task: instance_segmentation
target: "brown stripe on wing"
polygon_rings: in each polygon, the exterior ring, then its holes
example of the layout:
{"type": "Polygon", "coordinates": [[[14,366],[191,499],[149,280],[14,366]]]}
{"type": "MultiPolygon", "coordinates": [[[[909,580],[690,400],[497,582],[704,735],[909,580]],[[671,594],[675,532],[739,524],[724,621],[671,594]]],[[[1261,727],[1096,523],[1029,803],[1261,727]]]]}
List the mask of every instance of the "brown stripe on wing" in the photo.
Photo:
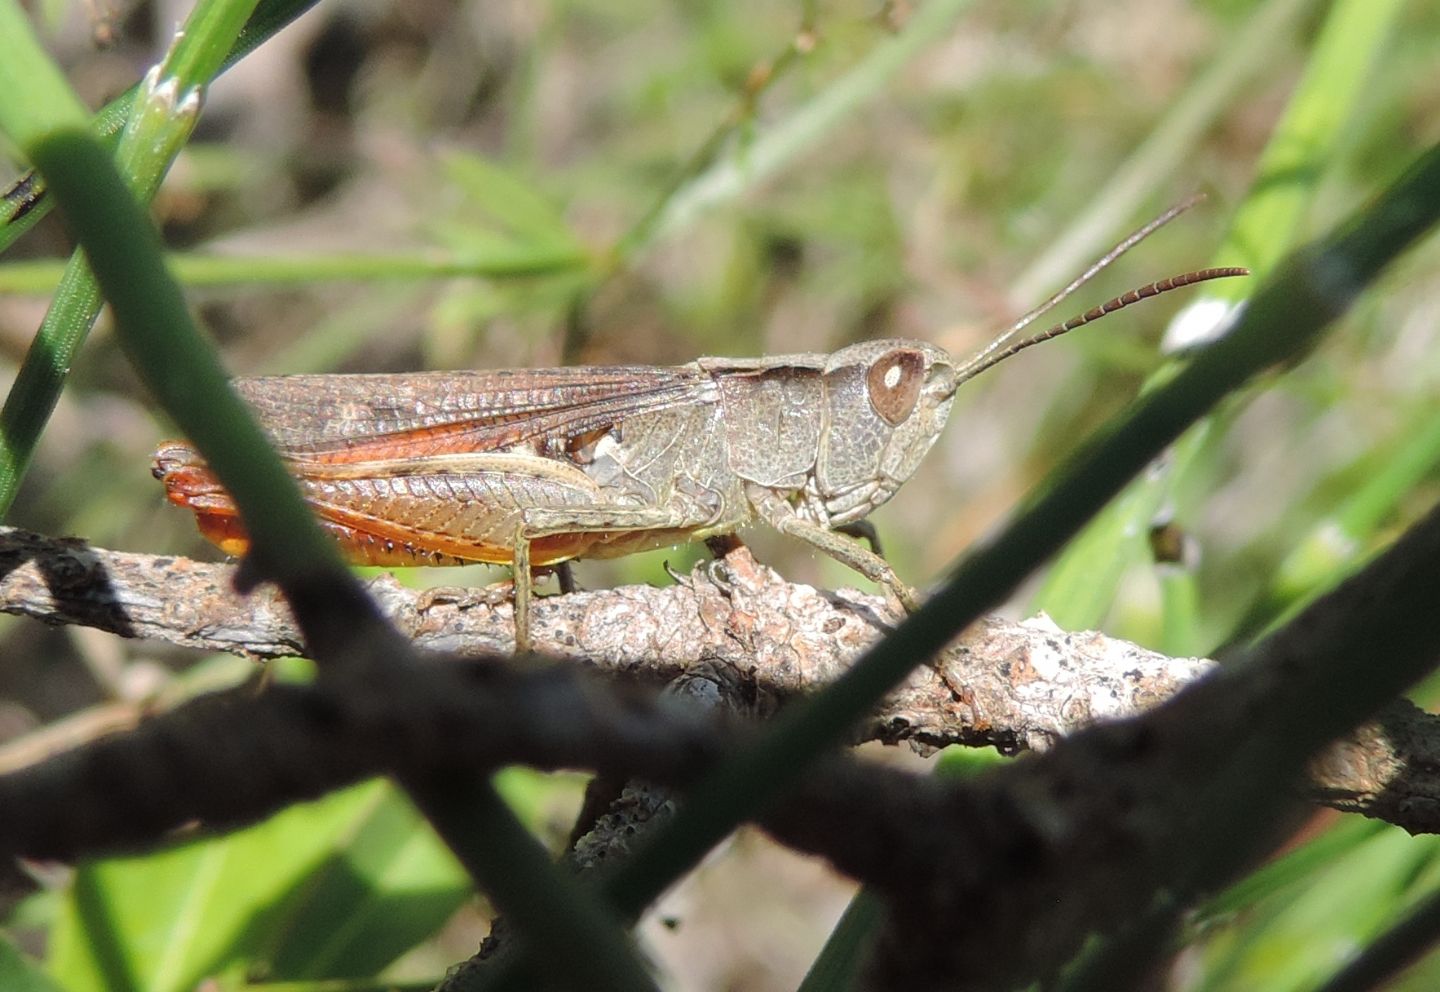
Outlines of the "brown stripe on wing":
{"type": "Polygon", "coordinates": [[[346,438],[336,441],[285,448],[281,451],[294,462],[357,463],[450,454],[472,454],[500,451],[537,439],[556,438],[566,441],[622,424],[628,416],[693,404],[702,398],[694,389],[687,388],[613,397],[581,404],[514,412],[379,435],[346,438]]]}

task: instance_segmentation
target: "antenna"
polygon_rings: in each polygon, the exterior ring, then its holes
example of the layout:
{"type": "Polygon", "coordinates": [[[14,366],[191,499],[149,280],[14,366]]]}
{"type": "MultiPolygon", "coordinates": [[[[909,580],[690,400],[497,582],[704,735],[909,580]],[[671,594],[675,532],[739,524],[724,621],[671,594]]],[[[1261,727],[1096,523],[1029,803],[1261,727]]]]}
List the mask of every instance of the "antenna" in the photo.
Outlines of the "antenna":
{"type": "Polygon", "coordinates": [[[1248,270],[1236,267],[1212,268],[1186,273],[1152,283],[1126,293],[1063,323],[1019,341],[1014,340],[1017,334],[1068,297],[1141,241],[1205,199],[1204,193],[1195,193],[1181,200],[1119,242],[1061,290],[1016,320],[1014,324],[959,368],[957,384],[975,376],[996,364],[1033,345],[1051,339],[1138,301],[1175,289],[1211,279],[1248,275],[1248,270]]]}
{"type": "MultiPolygon", "coordinates": [[[[1179,274],[1129,291],[1079,315],[1028,337],[1010,343],[997,351],[997,347],[1010,339],[1015,331],[1025,325],[1019,323],[985,350],[959,367],[957,371],[957,386],[1029,347],[1062,335],[1139,301],[1204,281],[1248,275],[1250,270],[1242,267],[1214,267],[1179,274]]],[[[1057,300],[1053,298],[1045,306],[1027,315],[1027,322],[1054,305],[1057,300]]],[[[1067,293],[1094,272],[1089,272],[1066,289],[1067,293]]]]}

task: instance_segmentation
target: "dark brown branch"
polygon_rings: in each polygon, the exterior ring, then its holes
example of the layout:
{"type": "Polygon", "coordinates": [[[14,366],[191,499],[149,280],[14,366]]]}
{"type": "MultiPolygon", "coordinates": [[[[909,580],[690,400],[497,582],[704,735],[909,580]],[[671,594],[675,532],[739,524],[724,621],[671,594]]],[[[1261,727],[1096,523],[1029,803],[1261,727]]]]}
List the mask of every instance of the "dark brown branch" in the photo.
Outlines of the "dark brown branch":
{"type": "MultiPolygon", "coordinates": [[[[728,581],[723,589],[698,567],[688,585],[638,586],[545,598],[536,603],[536,646],[548,655],[585,661],[602,671],[658,684],[696,672],[759,699],[761,710],[829,681],[895,617],[883,599],[848,590],[830,594],[786,582],[741,550],[727,558],[728,581]]],[[[990,617],[944,653],[937,666],[922,668],[878,712],[859,736],[926,746],[993,743],[1005,749],[1041,750],[1097,719],[1125,717],[1146,710],[1213,667],[1204,659],[1170,658],[1097,633],[1065,633],[1042,618],[1017,623],[990,617]]],[[[288,606],[271,587],[242,597],[233,591],[234,566],[97,549],[84,544],[0,527],[0,609],[56,623],[74,623],[188,647],[266,658],[305,652],[288,606]]],[[[1386,819],[1414,832],[1440,831],[1440,720],[1399,702],[1316,763],[1312,781],[1317,799],[1339,808],[1386,819]]],[[[511,635],[509,605],[493,605],[479,592],[447,597],[409,591],[387,575],[370,582],[370,590],[392,622],[421,648],[474,656],[507,649],[511,635]]]]}
{"type": "Polygon", "coordinates": [[[398,668],[393,678],[372,685],[373,693],[354,693],[352,684],[324,680],[309,686],[274,684],[258,696],[250,686],[198,698],[141,722],[129,732],[106,736],[0,776],[0,854],[62,859],[150,843],[181,827],[227,828],[254,821],[279,808],[373,775],[418,775],[462,767],[471,775],[521,761],[545,769],[575,767],[683,784],[724,746],[722,728],[712,717],[669,704],[651,692],[598,683],[595,676],[566,665],[519,669],[493,662],[471,661],[398,668]]]}

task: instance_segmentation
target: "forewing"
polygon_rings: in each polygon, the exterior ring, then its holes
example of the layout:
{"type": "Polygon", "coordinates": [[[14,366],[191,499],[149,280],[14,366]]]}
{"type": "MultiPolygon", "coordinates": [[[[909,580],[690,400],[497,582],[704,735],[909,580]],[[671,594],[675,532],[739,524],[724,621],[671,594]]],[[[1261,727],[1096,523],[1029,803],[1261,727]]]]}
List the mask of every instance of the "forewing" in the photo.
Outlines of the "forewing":
{"type": "Polygon", "coordinates": [[[712,377],[696,367],[609,366],[533,370],[527,369],[394,375],[303,375],[238,379],[234,384],[284,454],[293,460],[339,462],[501,450],[543,439],[565,439],[608,428],[637,413],[716,401],[712,377]]]}

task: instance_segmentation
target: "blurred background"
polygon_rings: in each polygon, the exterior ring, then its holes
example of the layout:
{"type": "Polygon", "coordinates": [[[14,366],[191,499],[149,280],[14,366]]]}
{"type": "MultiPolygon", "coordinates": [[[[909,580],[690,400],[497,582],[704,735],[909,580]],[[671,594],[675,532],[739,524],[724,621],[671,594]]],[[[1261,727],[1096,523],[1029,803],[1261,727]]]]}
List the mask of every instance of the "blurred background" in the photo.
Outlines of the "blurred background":
{"type": "MultiPolygon", "coordinates": [[[[975,351],[1135,227],[1195,190],[1209,198],[1126,256],[1054,313],[1056,321],[1153,279],[1216,263],[1268,268],[1286,250],[1335,224],[1440,135],[1439,10],[1427,3],[1337,4],[1296,0],[977,2],[468,2],[322,3],[221,78],[154,207],[196,309],[236,374],[688,361],[698,356],[826,351],[873,336],[925,338],[962,355],[975,351]]],[[[1045,608],[1067,629],[1096,628],[1175,654],[1210,654],[1253,634],[1352,567],[1435,501],[1440,453],[1440,243],[1410,254],[1307,361],[1229,403],[1006,609],[1014,616],[1045,608]]],[[[1175,359],[1171,317],[1201,301],[1234,301],[1244,285],[1179,292],[1027,353],[963,388],[945,434],[916,478],[873,518],[900,575],[926,585],[1175,359]]],[[[75,369],[8,522],[117,549],[217,558],[149,475],[149,452],[174,430],[157,416],[101,321],[75,369]]],[[[1305,988],[1436,875],[1435,845],[1368,828],[1320,817],[1311,828],[1335,853],[1215,917],[1175,973],[1175,988],[1305,988]],[[1324,903],[1281,911],[1323,871],[1337,872],[1324,903]]],[[[664,906],[646,937],[674,988],[792,988],[845,902],[845,883],[747,833],[664,906]]],[[[0,617],[0,740],[14,740],[65,717],[248,677],[247,662],[213,659],[0,617]]],[[[34,19],[82,95],[97,108],[133,83],[159,56],[188,4],[40,0],[34,19]]],[[[70,245],[52,216],[0,260],[0,367],[14,375],[70,245]]],[[[457,891],[428,942],[407,951],[396,974],[424,977],[471,952],[484,916],[457,891]]],[[[772,534],[750,534],[758,555],[793,579],[828,586],[861,584],[856,575],[772,534]]],[[[582,586],[665,581],[663,561],[684,570],[704,549],[681,548],[578,569],[582,586]]],[[[577,790],[516,774],[512,794],[553,837],[563,837],[577,790]]],[[[415,584],[494,582],[503,571],[411,573],[415,584]]],[[[32,923],[67,913],[32,900],[32,923]]]]}

